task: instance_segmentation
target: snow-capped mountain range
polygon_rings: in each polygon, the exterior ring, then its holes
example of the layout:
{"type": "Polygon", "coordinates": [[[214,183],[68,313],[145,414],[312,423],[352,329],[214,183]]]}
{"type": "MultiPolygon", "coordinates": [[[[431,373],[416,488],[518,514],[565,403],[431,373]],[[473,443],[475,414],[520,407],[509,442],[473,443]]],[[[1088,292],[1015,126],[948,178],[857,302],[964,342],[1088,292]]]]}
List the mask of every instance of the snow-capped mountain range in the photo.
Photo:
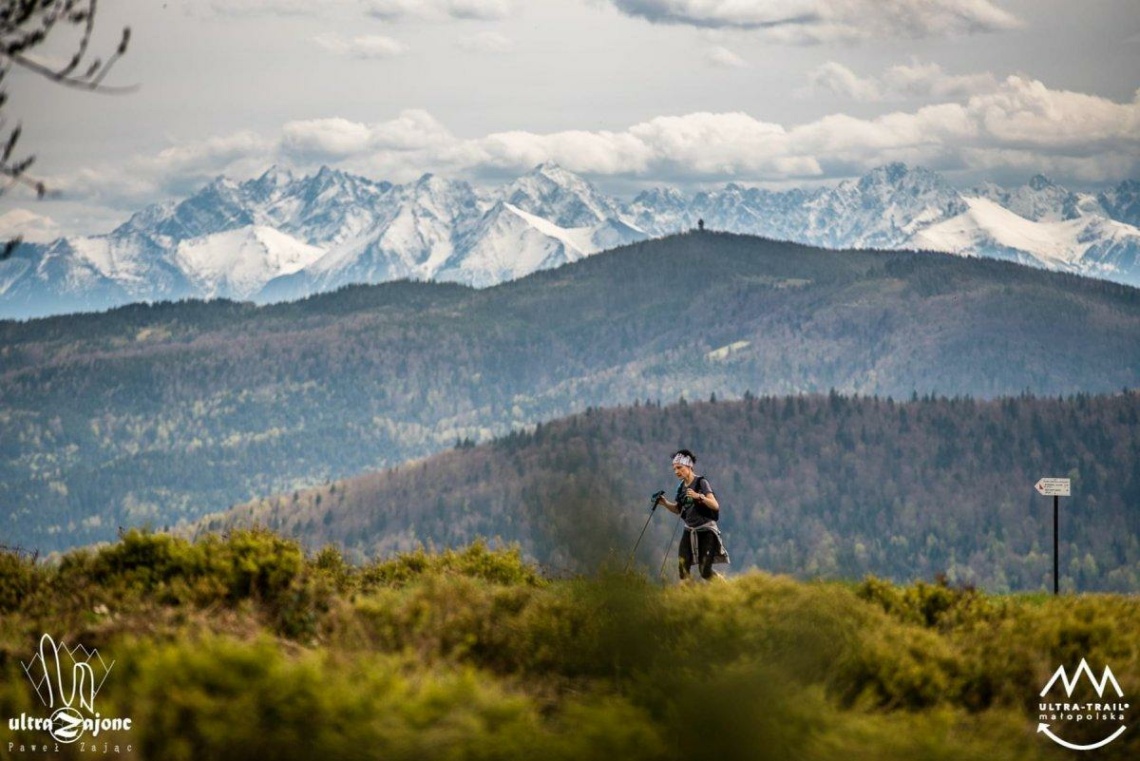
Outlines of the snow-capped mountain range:
{"type": "Polygon", "coordinates": [[[1011,191],[991,184],[960,192],[935,172],[894,163],[828,189],[773,191],[731,185],[689,196],[671,188],[652,189],[625,203],[607,196],[582,178],[553,164],[544,164],[501,188],[485,189],[427,174],[407,186],[379,182],[327,168],[304,178],[274,167],[255,180],[239,182],[220,177],[186,200],[147,207],[109,234],[58,240],[50,245],[25,245],[0,266],[0,317],[26,317],[103,308],[136,301],[219,297],[266,302],[302,297],[353,283],[375,283],[408,278],[490,286],[623,244],[694,228],[701,218],[708,229],[759,235],[829,248],[919,249],[1001,258],[1140,286],[1140,182],[1128,181],[1098,194],[1071,192],[1040,176],[1011,191]]]}

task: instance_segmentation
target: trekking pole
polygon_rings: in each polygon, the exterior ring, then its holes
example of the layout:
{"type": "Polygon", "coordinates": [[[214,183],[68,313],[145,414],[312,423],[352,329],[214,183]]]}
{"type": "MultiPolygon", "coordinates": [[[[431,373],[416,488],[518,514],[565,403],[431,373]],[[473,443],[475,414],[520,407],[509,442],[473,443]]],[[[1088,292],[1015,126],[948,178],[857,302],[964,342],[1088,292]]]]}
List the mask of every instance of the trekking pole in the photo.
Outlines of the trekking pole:
{"type": "Polygon", "coordinates": [[[652,494],[651,501],[650,513],[630,555],[624,572],[628,572],[634,558],[639,545],[652,518],[658,503],[658,499],[664,495],[664,490],[652,494]]]}
{"type": "Polygon", "coordinates": [[[679,514],[668,544],[665,550],[660,570],[659,571],[659,577],[664,578],[664,570],[666,562],[667,561],[670,549],[673,545],[676,532],[681,523],[681,518],[679,514]]]}

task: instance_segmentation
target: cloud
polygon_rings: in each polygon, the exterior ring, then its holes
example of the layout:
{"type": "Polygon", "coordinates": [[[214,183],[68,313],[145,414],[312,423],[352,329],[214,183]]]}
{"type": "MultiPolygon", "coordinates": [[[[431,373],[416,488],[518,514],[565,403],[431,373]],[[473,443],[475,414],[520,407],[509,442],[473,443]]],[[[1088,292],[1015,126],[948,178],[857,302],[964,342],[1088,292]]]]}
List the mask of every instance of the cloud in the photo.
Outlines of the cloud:
{"type": "Polygon", "coordinates": [[[372,35],[358,36],[347,40],[333,34],[322,34],[313,39],[322,48],[337,55],[368,60],[379,60],[397,57],[407,52],[407,46],[395,39],[381,35],[372,35]]]}
{"type": "Polygon", "coordinates": [[[873,78],[862,78],[850,69],[838,63],[829,61],[808,73],[808,89],[800,91],[800,95],[810,95],[822,91],[863,102],[873,102],[881,100],[883,96],[881,83],[873,78]]]}
{"type": "Polygon", "coordinates": [[[199,7],[191,4],[186,11],[192,15],[207,15],[227,17],[250,18],[271,16],[294,17],[316,17],[327,18],[330,13],[359,15],[363,11],[368,16],[388,21],[413,20],[500,20],[512,16],[520,4],[519,0],[362,0],[221,0],[212,0],[199,7]]]}
{"type": "MultiPolygon", "coordinates": [[[[327,10],[330,5],[347,6],[346,0],[323,0],[320,4],[307,0],[215,0],[204,7],[201,12],[218,16],[241,17],[285,16],[316,16],[323,10],[327,10]]],[[[192,5],[187,8],[188,13],[195,14],[199,11],[192,5]]]]}
{"type": "Polygon", "coordinates": [[[655,23],[687,25],[704,28],[722,28],[756,30],[762,32],[774,41],[792,44],[805,44],[872,39],[945,37],[1010,30],[1021,26],[1018,19],[989,0],[609,0],[618,10],[630,16],[640,17],[655,23]]]}
{"type": "Polygon", "coordinates": [[[976,95],[995,92],[1002,84],[990,73],[959,75],[948,75],[938,64],[913,61],[909,64],[893,66],[878,77],[862,77],[847,67],[832,60],[809,72],[807,88],[799,91],[800,95],[812,95],[825,92],[861,102],[872,102],[915,98],[960,99],[976,95]]]}
{"type": "Polygon", "coordinates": [[[406,177],[425,171],[478,176],[524,170],[545,160],[554,160],[571,170],[593,175],[682,182],[731,180],[772,181],[848,176],[894,160],[956,170],[997,166],[1006,161],[1022,166],[1034,155],[1041,167],[1064,167],[1058,178],[1099,176],[1101,180],[1122,179],[1140,171],[1140,97],[1124,104],[1097,96],[1047,88],[1043,83],[1023,76],[1013,76],[957,102],[934,103],[909,112],[899,111],[864,119],[838,113],[804,124],[787,126],[768,122],[746,113],[698,113],[654,118],[617,131],[503,132],[467,139],[457,138],[424,113],[404,117],[417,123],[404,131],[415,135],[423,122],[434,137],[381,148],[376,141],[357,158],[375,170],[406,177]],[[1113,164],[1099,158],[1107,155],[1121,157],[1113,164]]]}
{"type": "Polygon", "coordinates": [[[474,137],[459,137],[425,110],[406,110],[393,119],[369,124],[336,117],[288,122],[276,136],[259,136],[248,132],[172,147],[152,157],[139,157],[121,166],[88,171],[53,185],[88,199],[124,204],[186,194],[220,173],[238,179],[256,176],[273,162],[306,171],[325,163],[379,179],[408,183],[426,172],[478,180],[524,172],[549,159],[589,177],[685,184],[728,181],[781,182],[848,177],[895,160],[955,172],[989,175],[1047,173],[1059,181],[1106,182],[1135,177],[1140,170],[1140,94],[1126,103],[1088,94],[1051,89],[1031,77],[1011,76],[985,91],[954,101],[864,118],[838,113],[798,125],[781,125],[738,112],[660,116],[617,130],[505,131],[474,137]]]}
{"type": "Polygon", "coordinates": [[[511,16],[515,8],[516,0],[371,0],[367,5],[369,14],[377,18],[392,21],[412,18],[417,19],[442,20],[450,19],[469,20],[501,20],[511,16]]]}
{"type": "Polygon", "coordinates": [[[990,73],[959,75],[947,75],[938,64],[913,62],[909,65],[900,65],[892,67],[885,73],[882,80],[884,89],[889,92],[909,96],[945,98],[959,98],[996,91],[1000,85],[998,79],[990,73]]]}
{"type": "Polygon", "coordinates": [[[367,126],[341,118],[320,119],[290,122],[283,127],[280,150],[284,153],[302,160],[333,161],[358,154],[372,146],[372,132],[367,126]]]}
{"type": "Polygon", "coordinates": [[[503,34],[488,31],[461,38],[456,43],[459,48],[467,52],[485,54],[502,54],[511,52],[514,48],[514,42],[503,34]]]}
{"type": "Polygon", "coordinates": [[[705,58],[708,63],[716,67],[733,69],[748,68],[748,62],[732,51],[727,48],[718,45],[711,48],[707,51],[705,58]]]}
{"type": "MultiPolygon", "coordinates": [[[[458,141],[445,127],[427,112],[420,110],[406,110],[394,119],[369,125],[340,118],[292,121],[283,126],[280,140],[275,149],[278,160],[303,167],[348,160],[367,161],[379,156],[416,156],[418,160],[436,160],[455,147],[458,141]]],[[[399,172],[403,177],[408,176],[406,172],[399,172]]],[[[416,171],[416,176],[427,170],[416,171]]]]}
{"type": "Polygon", "coordinates": [[[17,208],[0,215],[0,240],[7,241],[21,236],[24,241],[31,243],[49,243],[61,237],[61,228],[51,217],[40,215],[26,209],[17,208]]]}
{"type": "Polygon", "coordinates": [[[138,155],[124,162],[85,168],[72,174],[44,178],[50,187],[58,188],[65,200],[82,200],[125,209],[134,209],[162,198],[188,194],[218,175],[247,177],[265,169],[272,161],[278,142],[248,130],[171,146],[154,155],[138,155]]]}
{"type": "Polygon", "coordinates": [[[492,20],[504,19],[511,15],[514,3],[509,0],[449,0],[445,4],[451,16],[455,18],[465,19],[492,20]]]}
{"type": "Polygon", "coordinates": [[[972,97],[965,108],[975,119],[981,129],[997,143],[1072,150],[1084,155],[1099,153],[1101,148],[1132,146],[1140,148],[1140,93],[1131,103],[1119,104],[1102,97],[1068,91],[1050,91],[1042,82],[1019,76],[1010,76],[994,93],[972,97]]]}

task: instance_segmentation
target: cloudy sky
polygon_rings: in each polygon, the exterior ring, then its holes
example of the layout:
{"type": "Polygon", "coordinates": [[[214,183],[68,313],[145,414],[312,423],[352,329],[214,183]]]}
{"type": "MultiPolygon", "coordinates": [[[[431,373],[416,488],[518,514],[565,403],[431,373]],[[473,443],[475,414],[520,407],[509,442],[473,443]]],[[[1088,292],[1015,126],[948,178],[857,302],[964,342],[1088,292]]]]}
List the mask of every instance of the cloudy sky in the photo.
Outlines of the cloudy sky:
{"type": "MultiPolygon", "coordinates": [[[[306,173],[325,163],[376,179],[405,182],[428,172],[490,184],[519,175],[542,161],[554,160],[617,195],[630,196],[643,186],[672,185],[688,191],[730,181],[773,187],[833,183],[895,160],[936,169],[963,188],[985,179],[1017,185],[1039,172],[1073,188],[1093,188],[1140,175],[1140,5],[1135,0],[333,0],[100,0],[96,53],[112,51],[125,24],[132,28],[132,46],[107,83],[138,86],[128,95],[95,95],[54,86],[17,70],[10,79],[6,117],[24,123],[23,151],[37,154],[36,172],[62,193],[61,199],[38,202],[17,190],[0,197],[0,233],[24,223],[40,235],[105,232],[145,204],[185,196],[218,175],[249,179],[275,164],[306,173]]],[[[40,54],[64,55],[66,45],[40,54]]]]}

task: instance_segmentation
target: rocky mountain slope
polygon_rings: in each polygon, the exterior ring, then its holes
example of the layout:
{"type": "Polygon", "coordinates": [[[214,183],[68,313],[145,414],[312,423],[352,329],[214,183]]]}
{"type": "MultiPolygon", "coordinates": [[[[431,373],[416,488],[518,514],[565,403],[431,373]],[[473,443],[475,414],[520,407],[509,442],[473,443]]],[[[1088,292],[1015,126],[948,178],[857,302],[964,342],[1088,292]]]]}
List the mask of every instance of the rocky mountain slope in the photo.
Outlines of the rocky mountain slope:
{"type": "Polygon", "coordinates": [[[499,188],[478,189],[465,182],[427,175],[408,185],[390,185],[326,168],[306,178],[273,168],[256,180],[240,183],[221,177],[185,201],[149,207],[109,234],[59,240],[48,246],[24,246],[0,266],[0,317],[28,317],[105,308],[132,302],[221,297],[263,303],[299,298],[356,283],[372,284],[402,279],[449,281],[485,287],[556,267],[623,244],[691,229],[703,218],[707,228],[833,248],[919,249],[998,258],[1140,286],[1140,184],[1130,181],[1096,195],[1071,192],[1040,176],[1011,191],[990,185],[962,192],[930,170],[893,164],[828,189],[775,191],[731,185],[689,196],[669,187],[646,191],[627,203],[608,197],[584,179],[556,165],[546,164],[499,188]]]}

